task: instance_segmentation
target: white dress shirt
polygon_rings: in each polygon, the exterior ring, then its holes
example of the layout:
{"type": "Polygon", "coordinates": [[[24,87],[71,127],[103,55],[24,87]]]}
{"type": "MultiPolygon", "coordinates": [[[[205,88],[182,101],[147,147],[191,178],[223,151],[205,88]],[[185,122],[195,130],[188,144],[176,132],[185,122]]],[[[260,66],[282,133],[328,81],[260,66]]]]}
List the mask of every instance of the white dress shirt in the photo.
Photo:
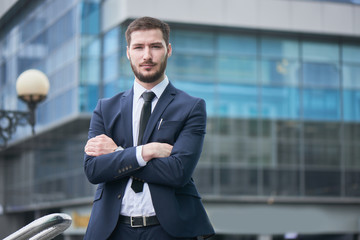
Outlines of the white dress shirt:
{"type": "MultiPolygon", "coordinates": [[[[121,215],[128,216],[151,216],[156,215],[152,202],[151,195],[148,184],[144,182],[143,191],[136,194],[131,187],[132,178],[130,178],[127,184],[122,202],[121,215]]],[[[133,131],[133,140],[134,146],[137,146],[138,137],[139,133],[139,125],[141,112],[144,101],[142,97],[143,92],[149,91],[134,80],[134,86],[133,107],[132,111],[133,117],[132,127],[133,131]]],[[[152,102],[152,111],[153,111],[160,97],[169,83],[167,76],[165,76],[165,79],[150,90],[156,94],[152,102]]],[[[142,157],[142,146],[138,146],[136,149],[136,154],[137,160],[140,166],[145,166],[147,162],[144,161],[142,157]]]]}

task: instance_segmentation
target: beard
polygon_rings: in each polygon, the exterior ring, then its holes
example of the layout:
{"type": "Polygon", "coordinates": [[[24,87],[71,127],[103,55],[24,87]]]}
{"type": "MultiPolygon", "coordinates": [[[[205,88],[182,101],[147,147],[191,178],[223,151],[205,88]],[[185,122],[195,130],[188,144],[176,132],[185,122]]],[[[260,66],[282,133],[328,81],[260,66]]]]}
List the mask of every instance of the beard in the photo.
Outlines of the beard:
{"type": "MultiPolygon", "coordinates": [[[[160,68],[155,73],[147,75],[146,76],[139,71],[133,64],[131,60],[130,58],[130,64],[136,78],[142,82],[147,83],[151,83],[155,82],[161,78],[164,75],[167,64],[167,56],[165,56],[165,58],[160,64],[160,68]]],[[[145,63],[153,64],[152,60],[148,62],[145,63]]]]}

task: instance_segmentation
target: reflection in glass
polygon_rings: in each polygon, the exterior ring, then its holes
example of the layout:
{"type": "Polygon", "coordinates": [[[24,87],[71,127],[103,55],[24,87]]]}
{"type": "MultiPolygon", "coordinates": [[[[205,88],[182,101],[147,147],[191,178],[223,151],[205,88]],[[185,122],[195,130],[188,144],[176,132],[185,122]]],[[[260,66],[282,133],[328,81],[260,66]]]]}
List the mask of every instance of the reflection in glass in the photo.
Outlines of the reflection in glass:
{"type": "Polygon", "coordinates": [[[266,58],[277,58],[294,59],[298,59],[299,57],[299,47],[298,40],[294,39],[279,38],[271,37],[264,37],[262,38],[261,39],[261,55],[266,58]]]}
{"type": "Polygon", "coordinates": [[[341,187],[340,180],[340,170],[337,171],[333,170],[308,170],[306,171],[305,172],[305,194],[308,196],[326,196],[331,197],[340,196],[340,185],[341,187]]]}
{"type": "Polygon", "coordinates": [[[349,62],[354,63],[360,64],[360,47],[359,45],[351,44],[344,44],[342,50],[342,57],[344,62],[349,63],[349,62]]]}
{"type": "Polygon", "coordinates": [[[265,86],[261,88],[261,102],[262,100],[261,108],[261,112],[263,117],[268,118],[293,119],[299,118],[300,110],[299,88],[281,87],[265,87],[265,86]]]}
{"type": "Polygon", "coordinates": [[[303,65],[303,82],[304,86],[309,87],[307,86],[316,87],[326,87],[339,88],[340,84],[340,79],[339,68],[337,64],[331,63],[323,63],[309,62],[305,62],[303,65]]]}
{"type": "Polygon", "coordinates": [[[257,84],[257,62],[255,58],[244,57],[232,56],[219,56],[217,59],[217,77],[221,83],[240,83],[257,84]]]}
{"type": "Polygon", "coordinates": [[[263,187],[264,195],[275,196],[298,196],[300,193],[300,177],[299,170],[293,169],[264,169],[263,175],[263,187]]]}
{"type": "Polygon", "coordinates": [[[223,55],[236,56],[256,56],[257,54],[257,40],[255,36],[238,34],[220,34],[217,39],[217,45],[218,51],[221,56],[223,55]]]}
{"type": "Polygon", "coordinates": [[[340,103],[340,90],[324,89],[303,89],[303,115],[305,119],[322,120],[339,120],[341,116],[340,103]]]}
{"type": "MultiPolygon", "coordinates": [[[[346,89],[360,89],[360,63],[359,65],[351,64],[344,64],[342,69],[343,87],[346,89]]],[[[359,58],[360,60],[360,56],[359,54],[359,58]]]]}
{"type": "Polygon", "coordinates": [[[354,121],[359,122],[360,120],[360,91],[358,90],[350,90],[344,89],[343,92],[343,110],[344,120],[347,121],[354,121]]]}
{"type": "Polygon", "coordinates": [[[302,45],[302,51],[303,55],[302,57],[305,61],[326,62],[338,62],[339,60],[339,45],[335,43],[327,43],[322,41],[317,42],[313,41],[304,41],[302,45]]]}

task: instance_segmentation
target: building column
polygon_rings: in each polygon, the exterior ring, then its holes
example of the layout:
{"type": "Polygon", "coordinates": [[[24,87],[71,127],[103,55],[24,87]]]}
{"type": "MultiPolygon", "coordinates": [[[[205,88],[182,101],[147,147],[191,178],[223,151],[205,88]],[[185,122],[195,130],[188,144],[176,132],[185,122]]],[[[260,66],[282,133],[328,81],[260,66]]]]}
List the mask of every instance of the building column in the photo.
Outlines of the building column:
{"type": "Polygon", "coordinates": [[[257,238],[257,240],[272,240],[272,236],[270,235],[258,235],[257,238]]]}

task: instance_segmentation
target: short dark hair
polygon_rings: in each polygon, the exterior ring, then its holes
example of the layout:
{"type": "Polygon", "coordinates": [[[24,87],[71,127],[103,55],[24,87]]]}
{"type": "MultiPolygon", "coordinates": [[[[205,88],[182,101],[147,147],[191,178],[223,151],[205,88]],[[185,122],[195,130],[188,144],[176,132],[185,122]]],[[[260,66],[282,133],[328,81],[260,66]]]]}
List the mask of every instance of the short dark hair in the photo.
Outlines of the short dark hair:
{"type": "Polygon", "coordinates": [[[136,19],[132,22],[130,24],[127,29],[125,34],[126,38],[127,44],[130,45],[132,32],[142,30],[160,29],[162,32],[164,40],[167,46],[169,43],[170,28],[168,24],[158,19],[150,17],[143,17],[136,19]]]}

